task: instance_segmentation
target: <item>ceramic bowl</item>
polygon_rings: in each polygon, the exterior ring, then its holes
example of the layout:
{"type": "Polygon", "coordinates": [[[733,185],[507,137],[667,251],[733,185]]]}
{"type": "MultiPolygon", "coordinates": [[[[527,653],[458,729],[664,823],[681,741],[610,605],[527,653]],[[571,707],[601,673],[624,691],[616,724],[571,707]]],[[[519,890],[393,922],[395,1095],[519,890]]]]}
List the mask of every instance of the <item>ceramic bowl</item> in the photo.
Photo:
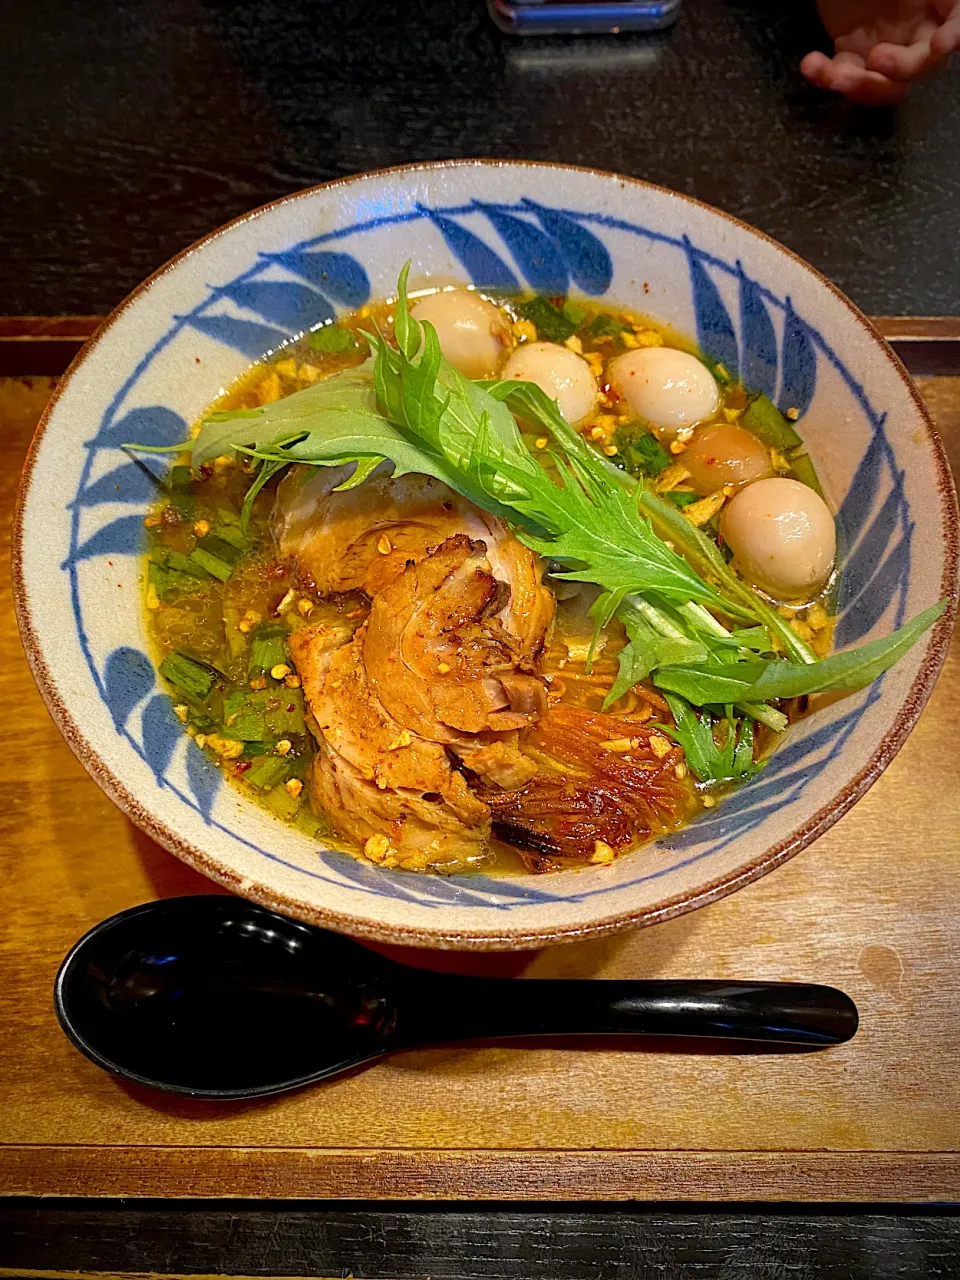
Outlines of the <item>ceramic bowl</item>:
{"type": "Polygon", "coordinates": [[[41,422],[26,464],[15,532],[16,599],[22,636],[35,677],[57,725],[92,776],[136,824],[184,861],[236,893],[305,920],[380,941],[449,948],[508,949],[533,947],[664,919],[715,900],[775,868],[821,834],[867,790],[902,745],[933,687],[949,637],[948,615],[882,680],[795,725],[763,773],[688,829],[606,867],[536,876],[480,875],[444,878],[381,870],[312,842],[239,796],[186,736],[156,678],[141,614],[140,549],[153,486],[120,445],[130,440],[164,445],[181,439],[200,411],[251,362],[332,316],[392,292],[402,263],[412,258],[414,287],[433,281],[584,296],[624,304],[690,335],[746,384],[801,412],[800,426],[837,517],[844,564],[836,644],[842,648],[881,635],[956,588],[957,506],[943,451],[916,391],[897,360],[860,313],[825,279],[764,234],[684,196],[612,174],[545,164],[460,162],[406,167],[339,181],[280,200],[215,232],[167,264],[122,304],[74,363],[41,422]]]}

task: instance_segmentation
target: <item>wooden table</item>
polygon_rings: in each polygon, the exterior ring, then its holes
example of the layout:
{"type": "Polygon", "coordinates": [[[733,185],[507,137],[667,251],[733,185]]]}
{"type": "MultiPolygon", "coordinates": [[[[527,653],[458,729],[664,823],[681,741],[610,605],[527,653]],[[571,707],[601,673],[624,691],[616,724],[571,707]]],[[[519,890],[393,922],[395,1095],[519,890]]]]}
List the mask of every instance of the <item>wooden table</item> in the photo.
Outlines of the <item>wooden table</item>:
{"type": "MultiPolygon", "coordinates": [[[[7,597],[0,613],[0,700],[16,750],[0,778],[2,912],[0,939],[0,1194],[72,1196],[744,1201],[928,1201],[960,1198],[960,938],[955,924],[960,877],[960,690],[956,647],[917,729],[892,766],[853,811],[802,855],[765,879],[708,908],[646,930],[535,953],[483,957],[409,953],[411,962],[519,976],[734,976],[825,981],[849,991],[861,1009],[862,1029],[852,1043],[823,1053],[648,1050],[623,1044],[443,1047],[400,1054],[361,1073],[278,1099],[226,1106],[167,1097],[117,1083],[78,1054],[61,1034],[51,1008],[51,984],[63,952],[93,923],[138,901],[212,888],[133,827],[88,778],[55,730],[29,677],[7,597]]],[[[8,539],[17,464],[54,381],[37,376],[0,380],[0,414],[8,463],[0,477],[3,536],[8,539]]],[[[920,380],[956,464],[960,463],[960,377],[920,380]]]]}

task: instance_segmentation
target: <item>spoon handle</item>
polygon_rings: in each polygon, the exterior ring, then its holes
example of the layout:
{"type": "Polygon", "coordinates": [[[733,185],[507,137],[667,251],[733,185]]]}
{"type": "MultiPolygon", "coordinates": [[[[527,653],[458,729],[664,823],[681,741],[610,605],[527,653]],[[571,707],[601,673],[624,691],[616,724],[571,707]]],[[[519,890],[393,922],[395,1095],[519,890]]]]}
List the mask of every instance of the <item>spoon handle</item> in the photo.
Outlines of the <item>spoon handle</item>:
{"type": "Polygon", "coordinates": [[[412,1044],[454,1039],[608,1034],[701,1037],[819,1046],[843,1043],[856,1033],[859,1015],[852,999],[837,989],[816,984],[690,980],[514,980],[460,979],[433,979],[403,1001],[398,1030],[412,1044]]]}

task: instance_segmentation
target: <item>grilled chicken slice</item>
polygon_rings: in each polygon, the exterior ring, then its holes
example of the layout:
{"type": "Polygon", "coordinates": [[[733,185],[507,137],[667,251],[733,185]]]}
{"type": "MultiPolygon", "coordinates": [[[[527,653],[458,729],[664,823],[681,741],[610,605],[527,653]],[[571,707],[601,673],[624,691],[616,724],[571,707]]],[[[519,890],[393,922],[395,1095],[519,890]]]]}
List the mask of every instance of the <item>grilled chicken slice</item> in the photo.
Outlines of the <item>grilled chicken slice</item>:
{"type": "Polygon", "coordinates": [[[374,835],[386,835],[394,865],[404,865],[411,857],[417,866],[474,857],[489,832],[489,808],[477,800],[441,745],[419,738],[389,716],[369,686],[362,660],[365,626],[354,635],[332,635],[330,626],[298,628],[290,638],[290,650],[301,677],[323,761],[312,771],[313,793],[340,834],[363,841],[374,835]],[[335,794],[343,800],[332,807],[324,799],[335,794]]]}
{"type": "Polygon", "coordinates": [[[419,564],[413,564],[374,598],[364,641],[364,660],[371,687],[392,717],[426,739],[455,746],[462,735],[493,731],[508,732],[528,726],[537,717],[536,701],[525,686],[509,685],[524,659],[522,643],[505,623],[510,587],[495,578],[484,544],[461,534],[447,540],[419,564]],[[522,707],[514,711],[510,694],[522,707]]]}
{"type": "MultiPolygon", "coordinates": [[[[373,861],[410,870],[442,869],[446,864],[464,865],[482,856],[489,834],[489,817],[480,822],[466,821],[454,805],[434,795],[377,788],[342,757],[322,745],[311,766],[308,780],[312,797],[321,812],[327,815],[340,835],[360,844],[373,861]],[[384,843],[376,844],[376,836],[384,843]]],[[[472,798],[464,782],[466,796],[472,798]]]]}
{"type": "Polygon", "coordinates": [[[479,510],[437,480],[418,474],[391,479],[387,462],[360,486],[339,493],[334,490],[350,476],[351,467],[294,467],[279,485],[273,516],[273,530],[282,557],[294,558],[322,595],[361,589],[372,596],[395,579],[411,560],[417,562],[450,537],[462,533],[484,542],[495,578],[510,585],[510,598],[503,624],[517,637],[523,657],[531,663],[539,656],[554,614],[554,596],[542,586],[540,559],[520,543],[501,521],[479,510]]]}

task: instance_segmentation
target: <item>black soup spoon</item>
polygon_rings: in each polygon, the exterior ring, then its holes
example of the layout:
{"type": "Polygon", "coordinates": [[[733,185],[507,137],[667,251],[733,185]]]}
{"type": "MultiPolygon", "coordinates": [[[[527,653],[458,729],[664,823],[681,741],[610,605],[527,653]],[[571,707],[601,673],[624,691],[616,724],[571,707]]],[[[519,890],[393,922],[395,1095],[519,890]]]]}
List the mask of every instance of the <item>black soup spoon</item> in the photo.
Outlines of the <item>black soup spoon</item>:
{"type": "Polygon", "coordinates": [[[241,899],[223,896],[189,896],[148,903],[113,916],[87,933],[66,956],[55,982],[55,1008],[65,1033],[84,1054],[108,1071],[141,1085],[195,1097],[228,1100],[275,1094],[341,1073],[396,1049],[467,1039],[533,1036],[606,1035],[694,1036],[812,1046],[835,1045],[854,1036],[859,1021],[856,1007],[846,994],[827,986],[795,983],[671,980],[524,980],[465,977],[419,970],[386,959],[346,937],[292,920],[241,899]]]}

